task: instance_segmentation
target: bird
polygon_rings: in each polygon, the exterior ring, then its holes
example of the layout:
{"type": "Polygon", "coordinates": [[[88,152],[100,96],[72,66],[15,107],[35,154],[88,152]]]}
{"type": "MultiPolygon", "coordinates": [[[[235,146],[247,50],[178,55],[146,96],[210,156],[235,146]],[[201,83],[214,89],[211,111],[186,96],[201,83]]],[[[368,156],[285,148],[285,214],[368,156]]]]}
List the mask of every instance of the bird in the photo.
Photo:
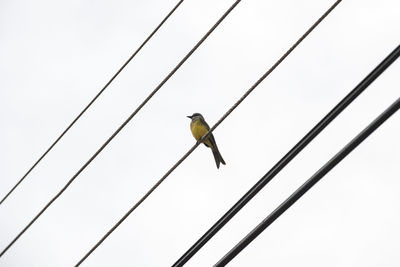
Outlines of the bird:
{"type": "MultiPolygon", "coordinates": [[[[210,128],[206,122],[203,116],[199,113],[195,113],[192,115],[187,117],[191,119],[190,128],[193,136],[197,141],[202,137],[208,132],[210,128]]],[[[207,147],[211,148],[217,167],[218,170],[221,163],[225,165],[227,165],[226,164],[219,151],[214,137],[212,133],[203,141],[203,144],[207,147]]]]}

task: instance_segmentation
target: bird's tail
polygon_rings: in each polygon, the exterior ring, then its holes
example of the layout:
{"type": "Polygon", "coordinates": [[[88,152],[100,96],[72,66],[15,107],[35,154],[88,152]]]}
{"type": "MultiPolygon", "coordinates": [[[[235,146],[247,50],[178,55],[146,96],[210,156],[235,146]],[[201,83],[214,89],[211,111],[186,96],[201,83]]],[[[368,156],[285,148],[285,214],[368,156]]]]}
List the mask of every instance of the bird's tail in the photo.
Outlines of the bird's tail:
{"type": "Polygon", "coordinates": [[[212,150],[214,157],[214,158],[218,169],[220,165],[220,163],[221,163],[225,165],[226,164],[219,151],[217,147],[215,146],[212,150]]]}

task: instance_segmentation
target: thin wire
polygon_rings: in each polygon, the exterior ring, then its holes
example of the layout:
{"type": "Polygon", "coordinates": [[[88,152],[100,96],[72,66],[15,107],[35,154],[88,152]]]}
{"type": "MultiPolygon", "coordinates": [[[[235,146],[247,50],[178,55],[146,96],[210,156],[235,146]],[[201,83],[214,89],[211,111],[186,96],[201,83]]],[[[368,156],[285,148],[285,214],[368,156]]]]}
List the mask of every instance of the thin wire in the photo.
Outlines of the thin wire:
{"type": "Polygon", "coordinates": [[[173,266],[175,267],[182,266],[193,256],[231,219],[266,185],[295,157],[322,131],[349,105],[383,72],[400,56],[400,46],[398,46],[370,73],[344,98],[313,128],[277,163],[231,208],[191,247],[186,251],[184,255],[179,258],[173,266]]]}
{"type": "Polygon", "coordinates": [[[79,119],[86,111],[97,99],[106,89],[119,74],[129,63],[139,52],[152,37],[161,27],[174,12],[182,3],[185,0],[180,0],[175,6],[160,23],[145,40],[130,57],[120,68],[97,94],[89,103],[79,114],[69,125],[61,134],[52,144],[41,156],[23,176],[13,187],[2,199],[0,202],[0,206],[8,197],[18,186],[36,166],[52,149],[59,141],[69,130],[79,119]]]}
{"type": "Polygon", "coordinates": [[[270,225],[299,199],[331,170],[359,145],[372,133],[379,127],[400,108],[400,97],[395,102],[382,113],[341,150],[333,157],[310,178],[268,216],[245,237],[216,264],[213,266],[218,267],[224,266],[227,264],[249,244],[270,225]]]}
{"type": "Polygon", "coordinates": [[[126,213],[90,250],[75,266],[79,266],[105,239],[144,201],[175,169],[193,152],[201,142],[209,136],[212,132],[233,110],[237,108],[244,99],[266,78],[287,56],[297,47],[316,26],[332,11],[341,0],[338,0],[335,4],[310,27],[305,34],[303,34],[297,42],[280,58],[278,60],[252,87],[235,103],[207,133],[201,138],[195,144],[182,158],[178,160],[146,194],[126,213]]]}
{"type": "Polygon", "coordinates": [[[173,75],[183,64],[197,49],[217,27],[236,6],[241,0],[237,0],[222,16],[189,52],[177,65],[162,81],[147,97],[136,109],[124,122],[107,140],[93,155],[77,172],[67,183],[46,205],[29,223],[9,244],[5,249],[1,252],[0,257],[11,247],[28,228],[32,225],[51,204],[63,193],[82,171],[94,160],[97,156],[111,141],[129,122],[142,108],[173,75]]]}

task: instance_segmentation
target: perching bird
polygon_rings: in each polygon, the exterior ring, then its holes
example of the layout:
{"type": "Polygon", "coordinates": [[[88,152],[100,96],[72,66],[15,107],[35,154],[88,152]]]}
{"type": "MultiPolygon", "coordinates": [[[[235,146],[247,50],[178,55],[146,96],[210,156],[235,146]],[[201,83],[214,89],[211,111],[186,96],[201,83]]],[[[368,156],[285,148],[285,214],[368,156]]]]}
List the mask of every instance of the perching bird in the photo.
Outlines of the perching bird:
{"type": "MultiPolygon", "coordinates": [[[[190,126],[192,134],[196,140],[198,140],[207,133],[210,128],[200,113],[195,113],[191,116],[186,116],[192,120],[190,126]]],[[[217,167],[218,169],[221,163],[225,165],[225,162],[222,157],[219,151],[214,137],[211,133],[203,142],[205,146],[210,147],[213,153],[217,167]]]]}

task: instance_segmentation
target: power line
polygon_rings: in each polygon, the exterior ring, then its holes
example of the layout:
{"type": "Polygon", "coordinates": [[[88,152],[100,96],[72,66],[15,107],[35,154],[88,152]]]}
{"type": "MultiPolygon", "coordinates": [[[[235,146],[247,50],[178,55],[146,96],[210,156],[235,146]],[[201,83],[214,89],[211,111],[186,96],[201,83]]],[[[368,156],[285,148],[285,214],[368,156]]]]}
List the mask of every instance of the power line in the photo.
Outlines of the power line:
{"type": "Polygon", "coordinates": [[[343,159],[350,153],[372,133],[378,128],[392,115],[400,108],[400,98],[399,98],[371,123],[351,141],[322,167],[277,208],[257,226],[244,238],[217,263],[215,267],[225,266],[227,264],[261,233],[289,208],[320,180],[343,159]]]}
{"type": "Polygon", "coordinates": [[[151,33],[137,49],[130,57],[120,68],[97,94],[87,105],[71,123],[40,157],[23,176],[0,201],[0,206],[8,197],[18,186],[27,176],[39,163],[52,149],[69,130],[79,119],[86,111],[97,99],[106,89],[119,74],[129,63],[139,52],[152,37],[161,27],[174,12],[182,3],[185,0],[180,0],[174,7],[160,23],[151,33]]]}
{"type": "Polygon", "coordinates": [[[263,75],[262,75],[260,79],[248,89],[245,93],[217,122],[202,138],[198,140],[194,146],[180,159],[169,169],[166,173],[134,206],[112,227],[85,255],[75,266],[78,266],[100,245],[121,223],[146,199],[188,156],[193,152],[202,141],[208,137],[208,136],[232,111],[238,107],[245,98],[279,65],[309,34],[341,1],[342,0],[338,0],[295,42],[284,55],[280,57],[276,63],[263,75]]]}
{"type": "Polygon", "coordinates": [[[344,98],[313,128],[277,163],[231,208],[191,247],[186,251],[184,255],[175,262],[174,267],[182,266],[193,256],[230,220],[266,185],[298,154],[332,121],[349,105],[384,71],[400,56],[400,46],[399,46],[391,53],[370,73],[344,98]]]}
{"type": "Polygon", "coordinates": [[[92,156],[74,175],[67,183],[46,205],[28,224],[9,244],[0,254],[0,257],[4,255],[4,254],[19,238],[42,214],[69,186],[76,178],[100,153],[111,141],[129,122],[157,92],[173,75],[183,64],[197,49],[208,37],[218,26],[237,5],[241,0],[237,0],[222,16],[186,55],[177,65],[161,82],[147,97],[136,109],[122,124],[107,140],[92,156]]]}

